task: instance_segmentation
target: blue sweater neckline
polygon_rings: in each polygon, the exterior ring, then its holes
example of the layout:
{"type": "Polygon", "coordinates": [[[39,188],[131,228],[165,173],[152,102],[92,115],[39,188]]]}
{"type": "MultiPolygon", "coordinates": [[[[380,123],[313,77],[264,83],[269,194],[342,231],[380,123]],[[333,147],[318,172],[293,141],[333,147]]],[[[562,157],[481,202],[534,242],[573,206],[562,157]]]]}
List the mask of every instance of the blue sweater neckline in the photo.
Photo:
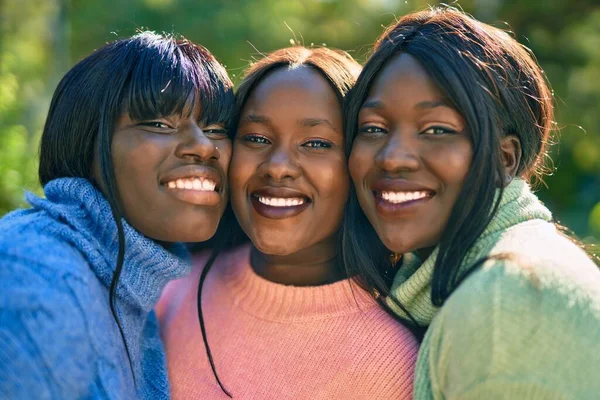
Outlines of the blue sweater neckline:
{"type": "MultiPolygon", "coordinates": [[[[115,270],[119,246],[117,228],[109,204],[101,192],[88,180],[81,178],[60,178],[49,182],[44,188],[46,198],[41,198],[31,193],[26,194],[27,201],[36,209],[43,210],[57,219],[64,221],[73,228],[74,233],[69,239],[87,258],[93,271],[100,281],[108,288],[115,270]]],[[[141,308],[144,312],[150,312],[154,307],[165,285],[171,280],[181,278],[190,272],[190,258],[184,245],[176,242],[167,249],[153,240],[144,236],[122,219],[125,237],[125,255],[123,267],[117,288],[117,297],[128,305],[141,308]]]]}

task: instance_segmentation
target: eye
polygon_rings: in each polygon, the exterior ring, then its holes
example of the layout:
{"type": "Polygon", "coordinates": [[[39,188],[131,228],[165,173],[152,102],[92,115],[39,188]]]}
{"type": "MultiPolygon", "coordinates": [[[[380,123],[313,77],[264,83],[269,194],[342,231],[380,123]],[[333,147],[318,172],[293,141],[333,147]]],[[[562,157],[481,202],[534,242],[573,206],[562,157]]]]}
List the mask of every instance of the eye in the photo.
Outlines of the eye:
{"type": "Polygon", "coordinates": [[[388,133],[386,129],[373,125],[366,125],[359,127],[358,133],[367,136],[374,136],[388,133]]]}
{"type": "Polygon", "coordinates": [[[326,140],[320,139],[311,139],[302,144],[303,147],[307,147],[311,148],[320,149],[332,148],[333,144],[330,142],[326,140]]]}
{"type": "Polygon", "coordinates": [[[227,129],[224,128],[220,126],[210,126],[203,129],[204,134],[209,138],[218,140],[221,139],[225,139],[229,138],[227,129]]]}
{"type": "Polygon", "coordinates": [[[426,129],[421,132],[422,135],[430,135],[434,136],[445,135],[452,135],[457,133],[455,130],[447,128],[436,126],[432,127],[430,127],[426,129]]]}
{"type": "Polygon", "coordinates": [[[163,122],[159,121],[146,121],[138,123],[138,125],[146,127],[153,128],[159,130],[168,130],[173,129],[171,126],[163,122]]]}
{"type": "Polygon", "coordinates": [[[249,143],[247,144],[260,145],[266,145],[271,143],[269,139],[268,140],[265,136],[254,134],[249,134],[242,137],[242,141],[249,143]]]}

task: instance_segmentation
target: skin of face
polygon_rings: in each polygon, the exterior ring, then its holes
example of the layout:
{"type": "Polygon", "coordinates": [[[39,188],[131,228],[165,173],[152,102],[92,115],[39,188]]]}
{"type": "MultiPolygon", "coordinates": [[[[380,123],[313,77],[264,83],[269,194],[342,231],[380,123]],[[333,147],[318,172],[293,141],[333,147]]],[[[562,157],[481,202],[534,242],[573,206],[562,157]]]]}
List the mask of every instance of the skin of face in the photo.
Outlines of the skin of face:
{"type": "Polygon", "coordinates": [[[344,147],[341,107],[332,87],[320,73],[305,65],[289,70],[283,67],[268,74],[255,88],[243,108],[234,144],[233,156],[229,174],[232,206],[241,226],[259,251],[267,255],[290,256],[285,261],[290,264],[308,262],[322,256],[335,257],[335,235],[340,226],[350,184],[344,147]],[[293,204],[288,207],[268,206],[265,202],[277,205],[277,201],[289,201],[293,204]]]}
{"type": "Polygon", "coordinates": [[[419,251],[427,255],[438,242],[445,227],[470,167],[472,156],[472,144],[463,118],[445,97],[417,60],[410,55],[402,53],[393,57],[384,67],[374,81],[366,100],[360,111],[358,121],[358,134],[355,139],[349,161],[350,174],[355,185],[359,203],[380,238],[387,248],[398,253],[419,251]]]}
{"type": "Polygon", "coordinates": [[[117,187],[125,219],[136,229],[147,237],[163,242],[195,242],[207,240],[214,234],[227,203],[227,183],[226,178],[231,155],[231,143],[223,124],[204,126],[199,122],[201,115],[200,103],[196,100],[193,112],[141,121],[133,121],[127,113],[121,115],[116,124],[112,144],[112,155],[117,187]]]}

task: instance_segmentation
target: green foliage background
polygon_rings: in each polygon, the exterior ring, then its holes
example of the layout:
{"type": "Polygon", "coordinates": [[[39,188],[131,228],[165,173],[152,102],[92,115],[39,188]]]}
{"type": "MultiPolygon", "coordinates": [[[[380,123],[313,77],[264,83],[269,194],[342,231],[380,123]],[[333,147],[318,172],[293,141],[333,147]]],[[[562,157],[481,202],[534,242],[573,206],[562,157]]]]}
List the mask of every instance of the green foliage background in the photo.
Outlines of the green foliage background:
{"type": "MultiPolygon", "coordinates": [[[[346,49],[362,62],[366,59],[372,42],[395,17],[437,3],[433,1],[351,0],[251,0],[245,1],[217,0],[0,0],[0,216],[12,209],[23,205],[23,189],[40,191],[36,176],[38,141],[53,90],[64,73],[79,60],[106,42],[146,29],[180,34],[209,48],[227,67],[234,80],[238,81],[245,66],[260,54],[295,43],[324,45],[346,49]]],[[[554,88],[557,105],[557,121],[561,128],[559,143],[552,148],[555,172],[545,180],[547,187],[540,187],[539,195],[553,211],[560,222],[568,226],[585,242],[596,242],[600,235],[600,3],[596,0],[465,0],[455,4],[487,23],[512,31],[518,40],[533,50],[554,88]]]]}

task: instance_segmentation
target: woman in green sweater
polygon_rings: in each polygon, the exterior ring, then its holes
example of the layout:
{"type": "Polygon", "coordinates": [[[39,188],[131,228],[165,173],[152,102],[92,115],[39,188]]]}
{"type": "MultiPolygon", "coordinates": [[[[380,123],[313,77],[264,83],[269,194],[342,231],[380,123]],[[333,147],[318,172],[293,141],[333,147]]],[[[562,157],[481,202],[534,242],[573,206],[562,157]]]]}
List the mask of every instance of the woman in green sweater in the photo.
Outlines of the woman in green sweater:
{"type": "Polygon", "coordinates": [[[365,286],[380,293],[394,312],[425,332],[415,372],[414,396],[418,399],[550,399],[597,398],[600,392],[600,271],[585,252],[557,229],[548,210],[529,189],[530,178],[540,177],[553,123],[552,93],[531,54],[506,33],[483,23],[447,6],[407,15],[387,30],[375,43],[375,48],[345,106],[350,173],[355,185],[342,235],[346,264],[357,266],[365,277],[365,286]]]}

